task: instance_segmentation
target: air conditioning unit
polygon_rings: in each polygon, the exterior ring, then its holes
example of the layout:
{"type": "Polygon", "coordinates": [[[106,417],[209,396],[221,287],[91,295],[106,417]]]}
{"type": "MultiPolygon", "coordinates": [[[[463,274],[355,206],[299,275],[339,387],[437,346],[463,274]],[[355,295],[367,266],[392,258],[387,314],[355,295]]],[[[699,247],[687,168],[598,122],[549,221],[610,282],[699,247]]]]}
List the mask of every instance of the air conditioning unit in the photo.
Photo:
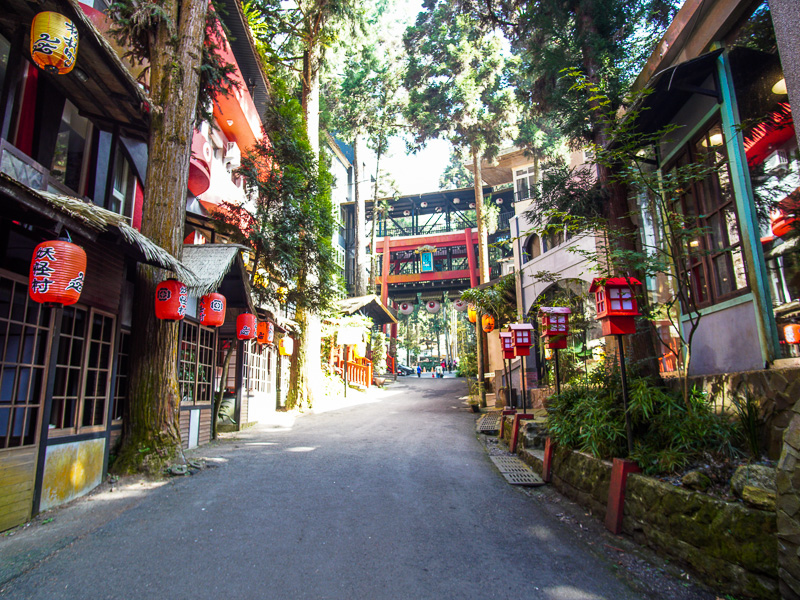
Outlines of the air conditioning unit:
{"type": "Polygon", "coordinates": [[[225,155],[223,161],[228,171],[238,168],[241,164],[241,154],[238,145],[234,142],[227,142],[225,148],[225,155]]]}
{"type": "Polygon", "coordinates": [[[764,166],[765,172],[773,174],[776,173],[786,172],[789,167],[789,161],[787,153],[783,150],[776,150],[767,157],[764,162],[764,166]]]}

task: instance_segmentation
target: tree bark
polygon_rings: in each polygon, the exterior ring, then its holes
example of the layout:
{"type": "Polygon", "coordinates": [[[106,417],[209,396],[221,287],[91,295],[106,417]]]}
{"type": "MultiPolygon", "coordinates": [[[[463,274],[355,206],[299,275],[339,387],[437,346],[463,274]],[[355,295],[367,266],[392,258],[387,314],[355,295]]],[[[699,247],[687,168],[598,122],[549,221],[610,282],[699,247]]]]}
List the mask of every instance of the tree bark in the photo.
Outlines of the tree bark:
{"type": "MultiPolygon", "coordinates": [[[[476,217],[479,249],[478,256],[480,283],[485,283],[489,281],[488,251],[486,226],[483,216],[483,199],[481,165],[477,149],[471,148],[474,170],[474,186],[476,217]]],[[[478,371],[478,378],[480,394],[480,406],[486,406],[485,374],[486,370],[485,364],[486,358],[484,350],[484,334],[481,322],[481,317],[479,314],[475,324],[476,330],[476,356],[478,371]]]]}
{"type": "MultiPolygon", "coordinates": [[[[199,86],[199,75],[208,3],[204,0],[171,0],[160,5],[177,26],[177,32],[171,31],[166,22],[160,22],[154,36],[156,50],[150,58],[150,78],[153,107],[142,223],[142,233],[179,259],[182,253],[188,171],[199,86]]],[[[137,269],[133,320],[129,398],[124,417],[123,443],[115,469],[122,472],[145,471],[158,472],[179,453],[181,443],[177,420],[180,401],[177,375],[178,323],[157,320],[154,313],[153,301],[156,286],[165,277],[160,269],[140,264],[137,269]]]]}
{"type": "Polygon", "coordinates": [[[355,265],[354,282],[355,296],[363,296],[367,294],[367,286],[365,268],[366,259],[365,244],[365,204],[364,199],[359,190],[359,179],[361,175],[360,163],[358,152],[359,136],[357,132],[353,139],[353,163],[353,187],[355,211],[355,265]]]}

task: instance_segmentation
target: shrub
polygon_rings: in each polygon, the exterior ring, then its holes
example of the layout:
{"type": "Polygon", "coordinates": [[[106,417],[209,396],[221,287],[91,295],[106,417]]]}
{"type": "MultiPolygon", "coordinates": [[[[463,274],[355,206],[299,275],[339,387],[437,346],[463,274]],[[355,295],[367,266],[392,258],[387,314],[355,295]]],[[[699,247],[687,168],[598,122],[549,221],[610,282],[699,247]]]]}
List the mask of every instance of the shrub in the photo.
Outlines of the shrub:
{"type": "MultiPolygon", "coordinates": [[[[629,383],[629,411],[634,441],[634,450],[631,456],[647,474],[661,474],[675,472],[711,454],[730,456],[736,453],[732,440],[737,438],[736,426],[726,417],[716,413],[704,393],[692,389],[687,406],[681,393],[671,391],[646,378],[632,377],[629,383]]],[[[586,452],[603,459],[627,456],[627,450],[620,380],[616,370],[601,369],[590,376],[586,385],[574,385],[548,400],[548,427],[551,437],[560,445],[586,452]]]]}

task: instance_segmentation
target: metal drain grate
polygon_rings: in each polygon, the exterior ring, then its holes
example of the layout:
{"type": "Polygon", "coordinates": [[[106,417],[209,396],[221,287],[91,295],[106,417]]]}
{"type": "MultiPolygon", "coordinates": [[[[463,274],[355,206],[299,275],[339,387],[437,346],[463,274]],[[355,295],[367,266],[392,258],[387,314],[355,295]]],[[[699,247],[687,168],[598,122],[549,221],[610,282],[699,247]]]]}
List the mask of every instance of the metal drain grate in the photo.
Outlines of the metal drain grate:
{"type": "Polygon", "coordinates": [[[501,412],[491,412],[484,415],[478,420],[476,426],[477,432],[482,433],[496,432],[499,431],[501,415],[501,412]]]}
{"type": "Polygon", "coordinates": [[[531,486],[544,485],[544,481],[524,463],[515,457],[503,456],[490,456],[490,458],[501,473],[511,485],[520,485],[531,486]]]}

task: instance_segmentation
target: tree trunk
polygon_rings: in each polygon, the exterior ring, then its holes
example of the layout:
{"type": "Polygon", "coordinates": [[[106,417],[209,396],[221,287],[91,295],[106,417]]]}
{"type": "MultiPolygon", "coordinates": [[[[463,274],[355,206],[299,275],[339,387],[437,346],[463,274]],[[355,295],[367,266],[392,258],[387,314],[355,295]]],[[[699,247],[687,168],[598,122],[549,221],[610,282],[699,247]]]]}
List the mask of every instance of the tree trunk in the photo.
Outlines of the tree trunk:
{"type": "Polygon", "coordinates": [[[223,363],[222,374],[220,381],[220,388],[215,397],[212,415],[212,439],[216,440],[218,435],[218,427],[219,411],[224,395],[229,368],[235,346],[235,342],[231,341],[230,345],[227,349],[223,363]]]}
{"type": "MultiPolygon", "coordinates": [[[[155,33],[155,51],[150,58],[150,78],[153,107],[142,223],[142,233],[179,259],[182,253],[188,171],[199,86],[199,73],[208,4],[205,0],[172,0],[161,5],[177,26],[177,34],[162,21],[155,33]]],[[[179,453],[181,443],[177,420],[180,401],[177,377],[178,324],[157,319],[152,308],[156,285],[165,277],[159,269],[141,264],[137,268],[133,319],[129,397],[124,417],[123,444],[114,469],[122,472],[145,471],[158,472],[179,453]]]]}
{"type": "Polygon", "coordinates": [[[313,350],[306,347],[308,337],[307,333],[309,316],[304,309],[298,308],[295,318],[299,328],[299,338],[296,343],[291,358],[289,388],[286,404],[287,409],[296,409],[310,408],[313,402],[309,385],[308,369],[306,364],[308,353],[313,350]]]}
{"type": "MultiPolygon", "coordinates": [[[[476,218],[479,246],[478,258],[480,283],[485,283],[489,281],[488,249],[486,227],[483,216],[483,200],[481,166],[477,149],[471,148],[474,170],[474,186],[476,218]]],[[[485,373],[485,355],[483,345],[484,333],[482,329],[480,316],[479,314],[475,324],[476,330],[476,354],[480,395],[480,406],[486,406],[485,373]]]]}
{"type": "Polygon", "coordinates": [[[353,163],[353,185],[355,214],[354,218],[355,232],[355,267],[354,280],[355,296],[363,296],[367,294],[367,286],[365,268],[366,259],[365,244],[365,203],[359,189],[359,179],[361,175],[360,162],[358,152],[359,136],[357,132],[353,139],[353,163]]]}

